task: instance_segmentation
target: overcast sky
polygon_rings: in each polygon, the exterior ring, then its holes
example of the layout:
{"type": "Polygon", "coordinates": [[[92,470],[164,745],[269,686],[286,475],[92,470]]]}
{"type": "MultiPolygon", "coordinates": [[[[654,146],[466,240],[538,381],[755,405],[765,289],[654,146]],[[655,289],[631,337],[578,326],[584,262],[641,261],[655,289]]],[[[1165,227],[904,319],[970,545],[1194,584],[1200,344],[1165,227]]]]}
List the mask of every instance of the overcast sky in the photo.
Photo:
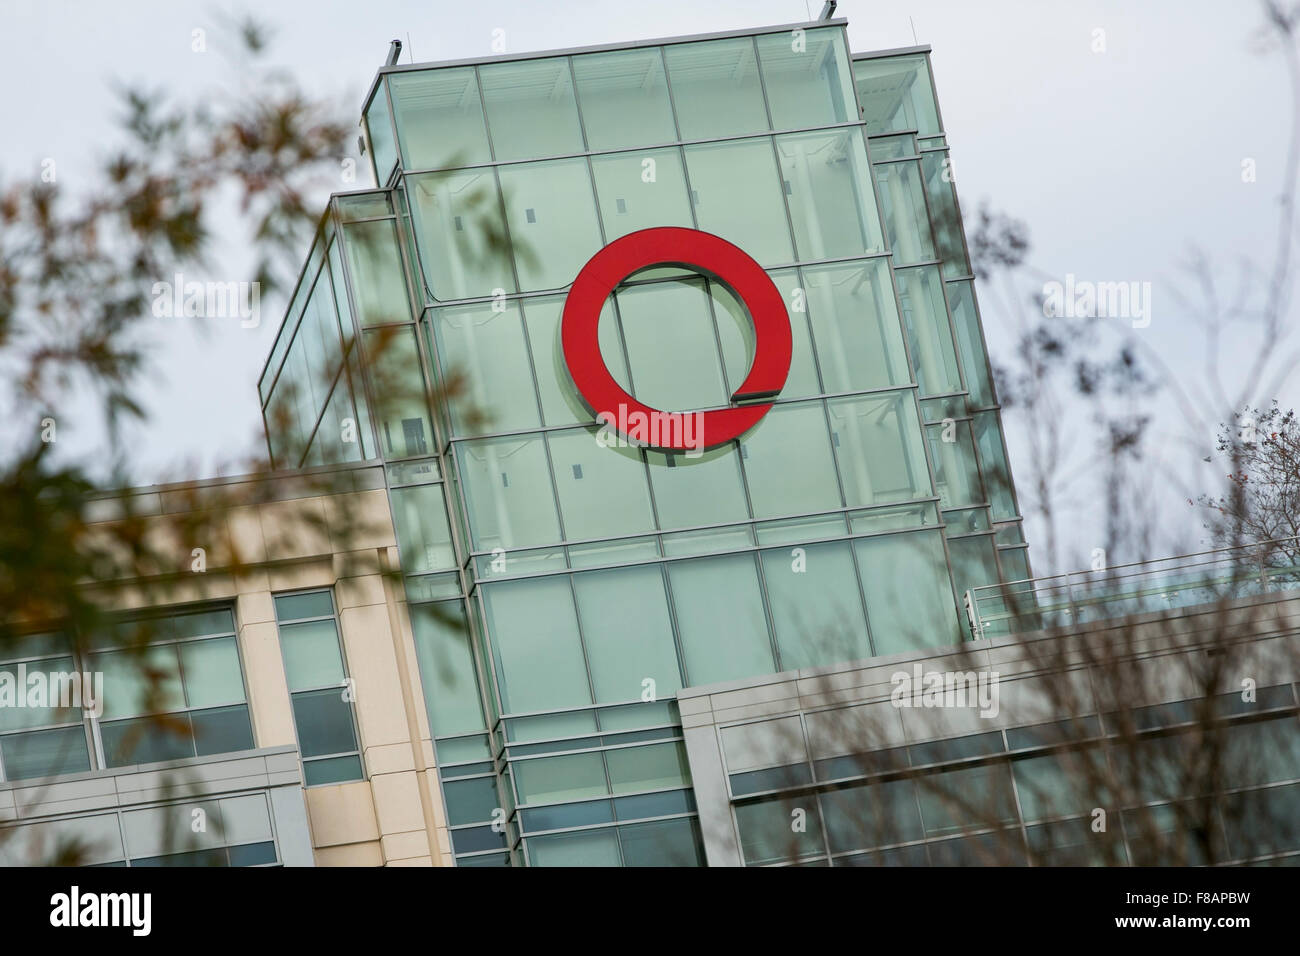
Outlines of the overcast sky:
{"type": "MultiPolygon", "coordinates": [[[[957,186],[968,216],[983,199],[1029,224],[1035,266],[1048,275],[1101,281],[1146,280],[1153,284],[1149,345],[1190,381],[1203,375],[1202,349],[1168,292],[1190,247],[1199,245],[1224,273],[1239,259],[1265,262],[1273,246],[1276,206],[1292,108],[1280,57],[1264,55],[1252,40],[1261,22],[1256,5],[1246,0],[1068,0],[849,0],[840,4],[854,52],[930,43],[939,97],[954,160],[957,186]],[[1256,182],[1242,183],[1242,162],[1256,162],[1256,182]],[[1096,52],[1098,30],[1104,31],[1104,51],[1096,52]]],[[[233,80],[219,19],[248,8],[227,2],[6,0],[0,34],[0,80],[7,91],[0,168],[5,180],[38,173],[43,159],[54,158],[60,183],[72,191],[82,188],[114,134],[113,82],[140,83],[186,98],[233,80]],[[193,30],[207,30],[207,53],[192,51],[193,30]]],[[[353,116],[393,37],[404,41],[403,62],[489,55],[494,29],[504,29],[509,53],[792,23],[820,10],[802,0],[607,2],[434,2],[296,0],[256,6],[275,31],[272,58],[311,90],[345,104],[353,116]]],[[[164,321],[151,330],[157,365],[145,392],[151,421],[132,439],[138,482],[215,474],[250,448],[260,429],[256,383],[284,306],[272,301],[260,329],[239,329],[237,321],[164,321]]],[[[1187,430],[1174,417],[1160,423],[1165,441],[1147,475],[1156,490],[1178,499],[1199,458],[1179,443],[1187,430]]],[[[1097,487],[1083,481],[1068,520],[1080,528],[1075,550],[1087,554],[1101,505],[1097,487]]],[[[94,422],[69,422],[58,434],[66,455],[87,455],[100,438],[94,422]]],[[[981,289],[981,308],[995,361],[1009,347],[994,297],[981,289]]],[[[1011,420],[1012,466],[1023,483],[1025,449],[1011,420]]],[[[219,277],[237,277],[242,266],[237,250],[229,250],[219,277]]],[[[1079,428],[1081,462],[1091,457],[1082,424],[1064,421],[1062,428],[1079,428]]],[[[1245,336],[1223,343],[1226,351],[1250,347],[1245,336]]],[[[1177,512],[1195,544],[1190,512],[1177,512]]],[[[1035,552],[1038,574],[1051,570],[1035,552]]]]}

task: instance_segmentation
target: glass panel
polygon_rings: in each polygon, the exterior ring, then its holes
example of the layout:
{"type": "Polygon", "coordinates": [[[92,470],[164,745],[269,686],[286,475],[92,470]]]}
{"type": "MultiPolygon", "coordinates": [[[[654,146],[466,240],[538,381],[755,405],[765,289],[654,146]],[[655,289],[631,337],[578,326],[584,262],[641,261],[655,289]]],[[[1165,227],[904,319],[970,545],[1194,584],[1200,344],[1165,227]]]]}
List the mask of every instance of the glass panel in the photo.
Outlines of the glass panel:
{"type": "Polygon", "coordinates": [[[708,139],[766,130],[768,125],[752,39],[746,37],[667,46],[664,50],[679,128],[684,140],[708,139]]]}
{"type": "Polygon", "coordinates": [[[104,675],[103,718],[108,719],[151,713],[164,713],[183,709],[185,705],[181,691],[178,659],[174,644],[148,647],[143,653],[121,651],[96,654],[90,657],[91,671],[102,671],[104,675]]]}
{"type": "Polygon", "coordinates": [[[794,257],[781,190],[781,183],[770,140],[758,139],[685,147],[686,159],[699,228],[733,242],[764,266],[789,263],[794,257]]]}
{"type": "Polygon", "coordinates": [[[114,767],[194,757],[195,753],[190,726],[182,717],[182,727],[172,724],[165,727],[159,724],[155,716],[101,723],[100,727],[106,767],[114,767]]]}
{"type": "Polygon", "coordinates": [[[744,520],[749,517],[736,446],[730,444],[704,453],[696,458],[652,452],[646,452],[660,527],[666,529],[697,526],[744,520]]]}
{"type": "MultiPolygon", "coordinates": [[[[806,294],[800,283],[798,271],[793,269],[774,271],[769,276],[781,294],[790,320],[793,344],[790,371],[780,394],[785,398],[797,398],[821,394],[807,321],[806,294]]],[[[712,300],[722,351],[729,392],[737,390],[748,374],[752,365],[754,350],[752,324],[748,311],[731,289],[723,283],[710,280],[708,287],[712,300]]]]}
{"type": "Polygon", "coordinates": [[[527,842],[530,867],[563,867],[586,866],[619,867],[621,862],[616,828],[610,828],[529,838],[527,842]]]}
{"type": "Polygon", "coordinates": [[[911,133],[905,135],[877,137],[871,138],[868,143],[869,154],[873,162],[915,156],[917,152],[915,138],[911,133]]]}
{"type": "Polygon", "coordinates": [[[921,178],[919,165],[915,160],[886,163],[878,163],[875,167],[882,212],[895,264],[902,265],[938,259],[932,238],[921,178]]]}
{"type": "Polygon", "coordinates": [[[363,327],[377,324],[411,321],[411,316],[395,220],[378,220],[366,222],[345,224],[343,228],[345,247],[359,322],[363,327]]]}
{"type": "Polygon", "coordinates": [[[602,245],[592,186],[585,159],[577,159],[501,167],[499,171],[520,291],[560,288],[571,284],[581,268],[602,245]]]}
{"type": "Polygon", "coordinates": [[[463,473],[463,484],[476,551],[500,547],[507,550],[558,541],[560,534],[545,447],[541,435],[458,443],[457,457],[463,473]]]}
{"type": "Polygon", "coordinates": [[[293,709],[301,753],[304,758],[349,752],[358,750],[350,702],[344,699],[344,691],[341,687],[293,694],[293,709]]]}
{"type": "Polygon", "coordinates": [[[956,277],[972,274],[964,243],[961,217],[958,207],[951,165],[948,159],[948,152],[923,153],[922,166],[932,225],[943,267],[945,277],[956,277]]]}
{"type": "Polygon", "coordinates": [[[568,58],[555,58],[491,64],[479,68],[494,153],[497,160],[518,160],[582,152],[584,148],[568,58]]]}
{"type": "Polygon", "coordinates": [[[941,132],[926,56],[922,54],[853,61],[853,73],[864,120],[869,134],[915,129],[921,136],[934,135],[941,132]]]}
{"type": "Polygon", "coordinates": [[[372,157],[376,168],[377,185],[382,186],[386,184],[390,173],[397,161],[396,150],[394,143],[391,119],[385,87],[385,82],[380,80],[365,116],[372,157]]]}
{"type": "Polygon", "coordinates": [[[19,672],[19,664],[10,664],[0,667],[0,730],[4,731],[24,729],[80,721],[83,692],[88,689],[94,694],[93,682],[89,688],[76,671],[71,657],[27,662],[23,674],[19,672]],[[37,684],[28,682],[38,674],[47,679],[41,684],[45,689],[37,692],[37,684]],[[57,706],[61,703],[77,704],[66,708],[57,706]],[[31,706],[39,702],[50,706],[31,706]]]}
{"type": "Polygon", "coordinates": [[[917,806],[914,783],[908,779],[824,792],[819,796],[830,849],[833,853],[919,839],[924,836],[917,806]]]}
{"type": "Polygon", "coordinates": [[[274,600],[277,621],[285,622],[299,619],[329,616],[333,615],[333,604],[329,591],[316,591],[307,593],[276,596],[274,600]]]}
{"type": "Polygon", "coordinates": [[[1026,549],[1002,550],[999,555],[1005,581],[1010,582],[1027,580],[1031,578],[1031,574],[1026,549]]]}
{"type": "Polygon", "coordinates": [[[579,799],[607,794],[608,788],[604,762],[599,752],[554,757],[520,760],[511,764],[520,803],[541,804],[579,799]]]}
{"type": "Polygon", "coordinates": [[[872,654],[857,584],[857,577],[848,542],[839,542],[762,552],[762,565],[780,653],[779,670],[788,670],[865,659],[872,654]]]}
{"type": "Polygon", "coordinates": [[[755,518],[820,512],[837,508],[842,504],[823,407],[820,402],[775,406],[743,440],[743,465],[755,518]],[[791,462],[800,462],[799,468],[791,468],[791,462]]]}
{"type": "MultiPolygon", "coordinates": [[[[560,327],[564,298],[559,296],[528,300],[524,305],[525,322],[542,404],[542,414],[547,425],[567,424],[594,420],[593,415],[573,385],[563,355],[560,336],[560,327]]],[[[612,303],[608,301],[604,304],[598,332],[603,358],[617,380],[626,381],[626,366],[612,303]]]]}
{"type": "Polygon", "coordinates": [[[407,574],[454,568],[457,563],[452,545],[442,486],[435,484],[391,490],[392,514],[400,550],[402,570],[407,574]]]}
{"type": "Polygon", "coordinates": [[[0,760],[3,764],[4,777],[8,782],[62,774],[90,771],[90,764],[85,731],[80,725],[70,728],[30,732],[0,737],[0,760]]]}
{"type": "Polygon", "coordinates": [[[891,385],[904,385],[911,381],[894,292],[887,262],[883,258],[863,262],[804,268],[802,272],[807,303],[825,392],[832,393],[865,390],[891,385]]]}
{"type": "Polygon", "coordinates": [[[459,781],[442,783],[443,794],[446,802],[449,826],[457,826],[492,819],[494,809],[498,808],[500,804],[495,777],[483,777],[459,781]]]}
{"type": "Polygon", "coordinates": [[[970,589],[999,583],[998,571],[992,534],[950,539],[948,543],[954,581],[958,595],[963,595],[970,589]]]}
{"type": "Polygon", "coordinates": [[[656,48],[584,55],[573,58],[573,70],[576,78],[583,122],[590,150],[596,150],[673,142],[677,139],[660,50],[656,48]]]}
{"type": "Polygon", "coordinates": [[[497,183],[492,169],[476,169],[460,172],[434,173],[407,178],[415,233],[425,280],[433,286],[429,294],[438,301],[487,296],[516,290],[497,183]]]}
{"type": "Polygon", "coordinates": [[[254,747],[251,723],[247,704],[190,712],[196,754],[200,756],[249,750],[254,747]]]}
{"type": "Polygon", "coordinates": [[[607,750],[606,757],[613,794],[678,787],[690,784],[690,775],[683,746],[678,741],[650,746],[607,750]]]}
{"type": "Polygon", "coordinates": [[[410,610],[416,653],[431,727],[435,736],[460,733],[482,728],[484,723],[473,656],[470,646],[468,627],[461,602],[452,601],[436,604],[411,606],[410,610]]]}
{"type": "Polygon", "coordinates": [[[743,857],[746,865],[758,865],[785,861],[816,853],[825,854],[825,849],[816,794],[809,794],[801,798],[768,798],[735,806],[735,814],[740,836],[743,857]]]}
{"type": "Polygon", "coordinates": [[[179,648],[184,677],[186,695],[189,707],[208,707],[245,702],[245,695],[242,671],[235,637],[184,643],[179,648]]]}
{"type": "Polygon", "coordinates": [[[864,144],[859,130],[845,130],[777,136],[775,141],[800,259],[805,261],[883,253],[885,248],[864,144]]]}
{"type": "Polygon", "coordinates": [[[655,529],[644,464],[637,448],[603,447],[596,437],[601,434],[595,427],[548,434],[548,442],[561,509],[566,541],[620,536],[655,529]]]}
{"type": "Polygon", "coordinates": [[[989,366],[984,347],[979,317],[976,309],[972,282],[967,280],[948,283],[947,289],[953,322],[956,329],[958,348],[966,386],[970,393],[970,403],[973,408],[993,405],[995,401],[989,366]]]}
{"type": "Polygon", "coordinates": [[[344,756],[340,757],[312,760],[304,763],[304,786],[317,786],[364,779],[360,756],[344,756]]]}
{"type": "Polygon", "coordinates": [[[931,483],[922,446],[922,438],[914,400],[910,392],[893,392],[830,401],[829,406],[831,427],[846,497],[850,506],[865,506],[931,495],[931,483]]]}
{"type": "Polygon", "coordinates": [[[625,866],[671,867],[676,866],[705,866],[702,838],[697,820],[691,819],[657,821],[620,827],[619,832],[625,866]]]}
{"type": "Polygon", "coordinates": [[[367,332],[365,342],[373,386],[378,397],[375,411],[379,420],[381,444],[385,458],[403,458],[429,455],[432,430],[428,413],[424,379],[413,327],[396,328],[367,332]]]}
{"type": "Polygon", "coordinates": [[[592,157],[591,163],[606,240],[610,241],[640,229],[672,225],[690,228],[694,227],[680,149],[661,149],[592,157]]]}
{"type": "Polygon", "coordinates": [[[562,576],[487,584],[483,588],[487,625],[501,678],[502,707],[508,712],[519,713],[557,709],[592,703],[568,577],[562,576]]]}
{"type": "Polygon", "coordinates": [[[935,531],[867,538],[854,541],[860,579],[865,595],[876,655],[886,655],[907,650],[956,644],[960,639],[956,609],[941,536],[935,531]]]}
{"type": "Polygon", "coordinates": [[[1004,450],[997,411],[975,413],[973,420],[973,427],[980,463],[991,505],[992,516],[995,521],[1006,520],[1016,517],[1016,509],[1012,494],[1010,474],[1004,450]]]}
{"type": "Polygon", "coordinates": [[[904,325],[907,332],[922,396],[962,391],[953,340],[943,293],[943,284],[935,266],[896,271],[904,325]]]}
{"type": "Polygon", "coordinates": [[[631,363],[631,380],[619,383],[641,402],[668,412],[726,406],[730,397],[723,378],[716,337],[703,278],[694,278],[625,287],[615,296],[631,363]]]}
{"type": "Polygon", "coordinates": [[[985,498],[977,468],[974,447],[969,423],[965,421],[951,421],[927,426],[926,429],[941,507],[948,508],[981,503],[985,498]]]}
{"type": "Polygon", "coordinates": [[[396,73],[388,77],[403,162],[406,169],[453,167],[489,161],[490,157],[476,77],[473,67],[396,73]]]}
{"type": "Polygon", "coordinates": [[[465,387],[450,400],[454,431],[459,434],[522,430],[540,424],[530,362],[518,303],[501,301],[438,309],[433,313],[431,322],[441,374],[446,382],[461,376],[465,387]]]}
{"type": "Polygon", "coordinates": [[[344,672],[335,622],[331,619],[306,623],[281,625],[279,629],[285,664],[286,676],[290,691],[324,687],[339,687],[344,683],[344,672]]]}
{"type": "Polygon", "coordinates": [[[756,41],[774,128],[807,128],[857,120],[851,73],[842,31],[839,27],[813,30],[803,29],[758,37],[756,41]]]}
{"type": "Polygon", "coordinates": [[[577,574],[574,580],[579,612],[597,703],[637,700],[649,693],[650,699],[675,694],[681,685],[672,627],[660,567],[652,566],[577,574]]]}
{"type": "Polygon", "coordinates": [[[688,686],[754,676],[774,671],[771,647],[753,558],[747,554],[672,562],[668,566],[674,604],[677,617],[688,686]]]}

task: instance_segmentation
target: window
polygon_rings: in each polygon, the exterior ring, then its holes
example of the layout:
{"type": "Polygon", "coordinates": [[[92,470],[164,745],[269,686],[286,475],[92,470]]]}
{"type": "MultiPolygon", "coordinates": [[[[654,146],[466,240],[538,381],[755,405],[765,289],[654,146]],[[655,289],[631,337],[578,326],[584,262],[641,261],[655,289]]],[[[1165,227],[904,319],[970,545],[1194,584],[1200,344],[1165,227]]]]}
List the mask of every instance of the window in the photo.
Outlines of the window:
{"type": "Polygon", "coordinates": [[[662,226],[679,226],[689,228],[694,226],[680,149],[645,150],[592,157],[591,162],[606,240],[610,241],[640,229],[662,226]]]}
{"type": "Polygon", "coordinates": [[[448,400],[456,435],[522,430],[540,425],[532,373],[518,302],[484,303],[442,308],[435,311],[430,322],[438,361],[444,382],[460,374],[465,384],[464,392],[448,400]]]}
{"type": "Polygon", "coordinates": [[[489,161],[490,157],[476,75],[472,67],[395,73],[388,77],[404,168],[409,169],[426,169],[464,166],[489,161]]]}
{"type": "Polygon", "coordinates": [[[771,673],[775,668],[754,559],[751,555],[743,554],[669,562],[668,567],[674,606],[677,614],[688,685],[698,685],[771,673]]]}
{"type": "Polygon", "coordinates": [[[775,140],[784,188],[787,195],[800,260],[808,261],[883,253],[885,249],[864,144],[859,131],[846,129],[778,136],[775,140]]]}
{"type": "Polygon", "coordinates": [[[853,72],[864,121],[870,135],[915,129],[921,136],[937,135],[941,130],[926,56],[918,54],[853,61],[853,72]]]}
{"type": "Polygon", "coordinates": [[[436,301],[492,296],[495,290],[516,291],[497,182],[493,170],[488,168],[407,177],[413,224],[425,279],[432,287],[429,291],[436,301]]]}
{"type": "Polygon", "coordinates": [[[806,306],[812,326],[824,389],[828,393],[859,391],[894,385],[906,385],[911,381],[894,292],[887,263],[884,258],[802,269],[806,306]]]}
{"type": "Polygon", "coordinates": [[[519,160],[583,152],[583,143],[568,58],[550,58],[491,64],[479,68],[491,139],[497,160],[519,160]]]}
{"type": "Polygon", "coordinates": [[[502,166],[499,173],[520,291],[524,292],[565,287],[572,283],[583,265],[602,246],[591,180],[585,158],[502,166]]]}
{"type": "Polygon", "coordinates": [[[412,605],[410,609],[417,659],[432,731],[436,737],[484,729],[485,724],[468,623],[461,600],[433,604],[412,605]]]}
{"type": "Polygon", "coordinates": [[[274,603],[306,784],[312,786],[364,779],[353,701],[355,696],[346,670],[333,601],[329,591],[314,591],[277,596],[274,603]]]}
{"type": "Polygon", "coordinates": [[[843,33],[838,27],[828,29],[791,31],[758,37],[756,41],[774,129],[807,128],[856,121],[858,117],[854,115],[855,100],[843,33]]]}
{"type": "Polygon", "coordinates": [[[79,680],[67,640],[61,634],[39,634],[22,637],[11,647],[9,660],[0,665],[0,780],[15,781],[90,770],[90,759],[86,726],[81,705],[91,703],[84,698],[85,683],[79,680]],[[46,696],[42,699],[32,699],[27,678],[37,674],[47,675],[47,688],[57,688],[64,682],[48,679],[48,675],[71,675],[76,683],[75,689],[70,685],[66,703],[78,705],[59,708],[59,700],[46,696]]]}
{"type": "Polygon", "coordinates": [[[943,646],[959,643],[960,635],[952,586],[941,538],[938,530],[862,538],[853,542],[876,654],[885,655],[926,647],[943,646]]]}
{"type": "Polygon", "coordinates": [[[583,122],[590,150],[602,150],[673,142],[677,139],[660,48],[579,55],[573,61],[583,122]]]}
{"type": "Polygon", "coordinates": [[[567,576],[549,576],[488,584],[482,587],[488,631],[497,660],[503,707],[509,714],[569,708],[592,703],[586,666],[579,636],[573,596],[567,576]]]}
{"type": "Polygon", "coordinates": [[[872,656],[852,555],[847,542],[830,542],[762,552],[762,565],[776,632],[781,671],[865,659],[872,656]]]}
{"type": "Polygon", "coordinates": [[[933,229],[946,278],[952,278],[970,275],[971,269],[963,240],[962,225],[947,150],[923,153],[922,160],[925,189],[928,198],[933,229]]]}
{"type": "MultiPolygon", "coordinates": [[[[343,224],[342,230],[359,322],[363,326],[411,321],[412,315],[401,257],[395,218],[343,224]]],[[[332,326],[336,321],[331,309],[327,320],[332,326]]],[[[332,333],[337,341],[337,329],[332,333]]]]}
{"type": "Polygon", "coordinates": [[[381,446],[385,459],[425,456],[430,453],[433,439],[422,370],[413,326],[368,331],[364,338],[373,386],[378,397],[375,410],[379,425],[381,446]]]}
{"type": "Polygon", "coordinates": [[[912,394],[904,391],[833,400],[829,404],[831,430],[847,503],[851,506],[868,506],[930,496],[932,488],[922,443],[922,435],[912,394]]]}
{"type": "Polygon", "coordinates": [[[761,264],[769,267],[792,262],[794,255],[781,192],[782,186],[770,140],[763,138],[685,147],[686,159],[699,229],[713,233],[738,245],[761,264]]]}
{"type": "Polygon", "coordinates": [[[727,406],[729,398],[720,360],[714,322],[703,277],[695,277],[622,287],[615,297],[631,364],[630,381],[619,382],[639,401],[656,408],[679,411],[727,406]]]}
{"type": "MultiPolygon", "coordinates": [[[[112,767],[253,749],[254,743],[233,617],[229,608],[127,620],[115,626],[117,650],[96,650],[87,656],[88,670],[104,674],[104,705],[99,727],[105,766],[112,767]],[[157,718],[166,715],[166,724],[157,718]]],[[[92,648],[107,648],[107,642],[91,640],[92,648]]]]}
{"type": "Polygon", "coordinates": [[[937,258],[930,228],[919,163],[913,159],[879,164],[875,166],[880,195],[881,209],[895,264],[904,265],[933,260],[937,258]]]}
{"type": "Polygon", "coordinates": [[[369,139],[371,157],[375,165],[377,185],[382,186],[386,184],[397,159],[385,82],[381,79],[376,88],[375,92],[365,116],[365,123],[369,139]]]}
{"type": "Polygon", "coordinates": [[[745,37],[667,46],[664,51],[681,136],[685,140],[709,139],[767,130],[768,124],[752,38],[745,37]]]}
{"type": "Polygon", "coordinates": [[[463,474],[463,486],[475,550],[488,551],[499,547],[507,551],[555,542],[561,538],[545,444],[542,435],[524,435],[505,438],[456,443],[456,458],[463,474]]]}

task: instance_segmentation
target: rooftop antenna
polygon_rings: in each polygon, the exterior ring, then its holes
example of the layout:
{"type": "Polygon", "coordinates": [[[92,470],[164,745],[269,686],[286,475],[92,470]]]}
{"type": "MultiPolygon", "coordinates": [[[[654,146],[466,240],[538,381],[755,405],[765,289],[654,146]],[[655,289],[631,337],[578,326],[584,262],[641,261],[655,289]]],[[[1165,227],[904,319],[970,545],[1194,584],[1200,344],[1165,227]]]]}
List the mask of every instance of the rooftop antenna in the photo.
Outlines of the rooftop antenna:
{"type": "Polygon", "coordinates": [[[837,7],[837,0],[826,0],[818,19],[821,20],[828,20],[832,18],[837,7]]]}
{"type": "Polygon", "coordinates": [[[919,45],[919,41],[917,37],[914,20],[910,15],[909,17],[909,21],[913,35],[914,45],[919,45]]]}
{"type": "Polygon", "coordinates": [[[387,66],[393,66],[397,64],[402,48],[402,42],[398,38],[391,41],[386,63],[387,66]]]}
{"type": "Polygon", "coordinates": [[[407,33],[407,46],[408,58],[409,62],[413,64],[415,62],[413,56],[413,45],[411,44],[409,30],[407,33]]]}

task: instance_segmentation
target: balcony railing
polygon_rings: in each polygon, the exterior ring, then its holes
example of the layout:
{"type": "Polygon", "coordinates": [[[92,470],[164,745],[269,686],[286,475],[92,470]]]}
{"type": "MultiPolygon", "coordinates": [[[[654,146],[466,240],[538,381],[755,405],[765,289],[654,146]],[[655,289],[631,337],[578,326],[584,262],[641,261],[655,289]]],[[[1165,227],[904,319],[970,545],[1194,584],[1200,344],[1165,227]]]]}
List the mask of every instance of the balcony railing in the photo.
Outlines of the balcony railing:
{"type": "Polygon", "coordinates": [[[1074,572],[976,588],[966,591],[965,604],[972,635],[975,640],[1052,628],[1076,626],[1138,614],[1169,611],[1242,598],[1300,589],[1300,538],[1289,538],[1129,564],[1103,570],[1074,572]]]}

